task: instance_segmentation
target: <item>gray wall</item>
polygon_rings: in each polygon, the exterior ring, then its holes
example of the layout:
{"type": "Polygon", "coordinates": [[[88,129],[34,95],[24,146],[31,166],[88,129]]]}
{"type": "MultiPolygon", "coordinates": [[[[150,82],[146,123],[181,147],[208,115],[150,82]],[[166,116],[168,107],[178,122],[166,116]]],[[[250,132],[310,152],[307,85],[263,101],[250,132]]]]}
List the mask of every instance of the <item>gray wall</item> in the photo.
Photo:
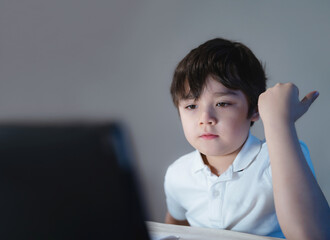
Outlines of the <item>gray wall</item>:
{"type": "MultiPolygon", "coordinates": [[[[265,1],[261,0],[247,1],[203,1],[183,0],[179,1],[91,0],[26,0],[16,1],[2,0],[0,4],[0,121],[32,121],[36,120],[57,121],[77,120],[82,121],[105,121],[111,119],[122,121],[127,125],[131,133],[137,157],[136,165],[144,191],[146,203],[152,220],[162,221],[166,210],[163,189],[163,179],[167,166],[179,156],[191,150],[184,138],[176,111],[171,102],[169,88],[173,71],[178,61],[194,47],[211,38],[219,36],[243,42],[250,47],[266,65],[270,87],[277,82],[293,82],[300,88],[301,96],[314,89],[320,90],[320,96],[308,112],[297,124],[300,138],[308,144],[316,171],[317,178],[329,202],[330,199],[329,171],[330,167],[329,155],[330,117],[329,105],[330,73],[330,1],[265,1]]],[[[262,125],[260,121],[251,131],[263,139],[262,125]]]]}

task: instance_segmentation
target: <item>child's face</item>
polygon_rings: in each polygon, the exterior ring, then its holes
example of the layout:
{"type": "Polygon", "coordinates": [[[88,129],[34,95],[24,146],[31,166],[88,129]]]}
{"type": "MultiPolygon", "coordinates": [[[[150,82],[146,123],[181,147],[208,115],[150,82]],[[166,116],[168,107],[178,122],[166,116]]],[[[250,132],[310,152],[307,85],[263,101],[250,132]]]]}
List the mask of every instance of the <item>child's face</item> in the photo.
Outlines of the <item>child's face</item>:
{"type": "Polygon", "coordinates": [[[258,120],[258,113],[254,113],[251,118],[247,118],[248,112],[248,103],[246,98],[242,91],[229,89],[209,76],[207,79],[206,84],[199,99],[182,99],[179,103],[179,110],[185,136],[188,141],[191,145],[202,153],[207,156],[226,156],[231,155],[236,156],[247,138],[250,126],[250,122],[258,120]]]}

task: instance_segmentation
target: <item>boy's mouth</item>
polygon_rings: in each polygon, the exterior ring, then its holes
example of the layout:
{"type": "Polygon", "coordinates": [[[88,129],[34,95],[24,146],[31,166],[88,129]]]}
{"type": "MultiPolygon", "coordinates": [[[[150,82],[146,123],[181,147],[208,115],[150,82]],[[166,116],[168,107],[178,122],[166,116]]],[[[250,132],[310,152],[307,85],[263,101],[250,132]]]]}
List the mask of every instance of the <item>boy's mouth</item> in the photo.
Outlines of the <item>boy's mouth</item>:
{"type": "Polygon", "coordinates": [[[204,134],[199,137],[206,140],[210,140],[220,137],[218,135],[212,134],[204,134]]]}

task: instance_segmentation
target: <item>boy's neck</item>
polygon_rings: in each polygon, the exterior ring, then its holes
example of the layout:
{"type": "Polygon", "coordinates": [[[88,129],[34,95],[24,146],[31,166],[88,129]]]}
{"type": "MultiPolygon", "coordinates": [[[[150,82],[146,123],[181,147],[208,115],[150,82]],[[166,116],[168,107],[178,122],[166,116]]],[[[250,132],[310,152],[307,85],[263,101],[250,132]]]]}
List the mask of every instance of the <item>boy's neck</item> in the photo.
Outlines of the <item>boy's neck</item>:
{"type": "Polygon", "coordinates": [[[230,154],[222,156],[207,156],[203,154],[201,154],[204,164],[206,164],[210,169],[212,173],[218,176],[219,176],[226,171],[229,167],[233,163],[235,159],[242,147],[230,154]]]}

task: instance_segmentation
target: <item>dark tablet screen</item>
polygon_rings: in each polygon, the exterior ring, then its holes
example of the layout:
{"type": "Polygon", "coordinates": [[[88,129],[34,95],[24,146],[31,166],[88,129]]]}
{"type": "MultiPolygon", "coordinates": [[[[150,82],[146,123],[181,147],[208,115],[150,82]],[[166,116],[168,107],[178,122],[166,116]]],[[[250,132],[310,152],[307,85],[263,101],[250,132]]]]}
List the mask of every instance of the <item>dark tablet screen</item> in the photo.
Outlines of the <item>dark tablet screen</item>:
{"type": "Polygon", "coordinates": [[[136,186],[129,147],[122,127],[114,123],[98,125],[55,124],[13,125],[0,125],[0,239],[149,239],[144,223],[144,218],[139,195],[136,186]]]}

